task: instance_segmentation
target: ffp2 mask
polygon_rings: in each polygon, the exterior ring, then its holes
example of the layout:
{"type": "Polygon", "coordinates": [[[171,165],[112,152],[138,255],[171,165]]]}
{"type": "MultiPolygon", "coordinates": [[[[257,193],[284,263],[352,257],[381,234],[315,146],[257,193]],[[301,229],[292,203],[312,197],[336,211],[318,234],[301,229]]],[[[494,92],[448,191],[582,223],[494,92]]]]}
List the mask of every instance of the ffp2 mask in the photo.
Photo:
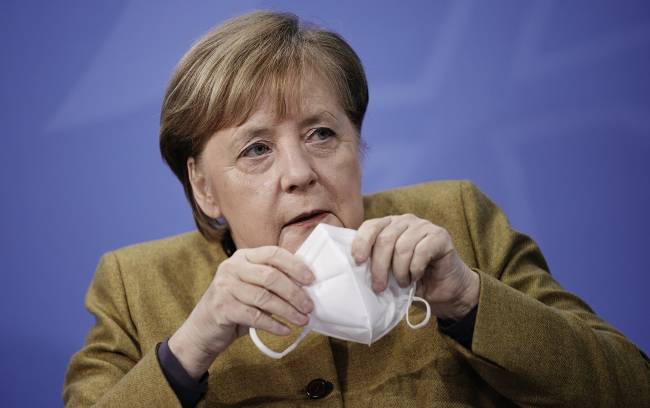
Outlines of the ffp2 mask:
{"type": "Polygon", "coordinates": [[[310,320],[299,336],[288,348],[281,352],[273,351],[262,342],[254,328],[249,329],[251,339],[261,352],[278,360],[293,351],[307,334],[312,331],[343,340],[371,345],[388,333],[406,316],[407,325],[416,330],[428,324],[431,313],[429,304],[424,299],[414,296],[416,281],[406,288],[401,288],[393,276],[389,272],[388,288],[380,293],[375,293],[371,287],[371,277],[369,269],[369,261],[357,266],[351,255],[351,247],[356,231],[323,224],[318,224],[296,253],[311,269],[315,277],[314,283],[304,288],[314,303],[314,308],[310,316],[310,320]],[[413,301],[420,301],[426,306],[426,317],[419,323],[414,325],[408,319],[408,309],[413,301]]]}

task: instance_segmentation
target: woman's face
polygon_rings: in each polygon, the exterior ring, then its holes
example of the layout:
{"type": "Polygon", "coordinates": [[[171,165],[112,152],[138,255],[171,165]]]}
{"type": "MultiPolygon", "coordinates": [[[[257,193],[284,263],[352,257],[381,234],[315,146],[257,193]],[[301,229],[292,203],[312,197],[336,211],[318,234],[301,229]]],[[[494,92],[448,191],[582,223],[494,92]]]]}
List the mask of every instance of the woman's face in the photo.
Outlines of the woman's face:
{"type": "Polygon", "coordinates": [[[312,75],[303,80],[298,106],[289,106],[285,118],[277,119],[271,99],[263,98],[257,109],[241,126],[221,129],[211,137],[197,162],[191,159],[187,162],[196,200],[204,212],[211,217],[224,217],[230,225],[233,239],[238,248],[278,245],[294,253],[318,223],[323,223],[357,229],[363,221],[363,202],[360,188],[361,178],[359,143],[356,129],[340,106],[334,92],[318,76],[312,75]]]}

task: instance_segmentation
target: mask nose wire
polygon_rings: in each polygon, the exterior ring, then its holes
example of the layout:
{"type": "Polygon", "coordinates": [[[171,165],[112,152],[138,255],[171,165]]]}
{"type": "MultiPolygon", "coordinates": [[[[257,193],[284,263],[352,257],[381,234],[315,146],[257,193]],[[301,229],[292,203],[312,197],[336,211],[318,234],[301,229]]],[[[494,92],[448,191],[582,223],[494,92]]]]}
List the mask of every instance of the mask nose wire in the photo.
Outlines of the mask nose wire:
{"type": "Polygon", "coordinates": [[[409,295],[408,308],[407,306],[406,318],[407,324],[413,329],[418,329],[424,327],[429,322],[431,315],[431,311],[429,303],[424,299],[420,297],[414,295],[416,287],[414,283],[410,290],[409,295]],[[416,324],[412,324],[409,318],[409,310],[411,306],[414,301],[420,302],[424,304],[426,308],[426,315],[424,319],[420,322],[416,324]]]}

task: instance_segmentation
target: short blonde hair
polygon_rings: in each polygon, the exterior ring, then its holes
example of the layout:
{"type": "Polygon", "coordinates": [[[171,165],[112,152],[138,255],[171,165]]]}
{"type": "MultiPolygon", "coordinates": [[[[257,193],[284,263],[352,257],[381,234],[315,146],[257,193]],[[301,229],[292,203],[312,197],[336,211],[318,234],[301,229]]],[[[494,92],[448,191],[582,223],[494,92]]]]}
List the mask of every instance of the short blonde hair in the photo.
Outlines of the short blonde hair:
{"type": "Polygon", "coordinates": [[[189,157],[199,157],[208,140],[217,130],[242,124],[253,113],[263,93],[274,96],[277,115],[284,115],[298,83],[307,70],[314,70],[332,85],[342,107],[360,135],[363,119],[368,103],[367,82],[360,58],[339,34],[313,26],[304,24],[294,14],[258,11],[243,15],[228,21],[209,32],[196,42],[180,61],[167,88],[161,110],[160,125],[160,148],[163,158],[181,182],[192,208],[194,220],[200,232],[209,240],[220,239],[220,223],[204,214],[194,199],[186,165],[189,157]]]}

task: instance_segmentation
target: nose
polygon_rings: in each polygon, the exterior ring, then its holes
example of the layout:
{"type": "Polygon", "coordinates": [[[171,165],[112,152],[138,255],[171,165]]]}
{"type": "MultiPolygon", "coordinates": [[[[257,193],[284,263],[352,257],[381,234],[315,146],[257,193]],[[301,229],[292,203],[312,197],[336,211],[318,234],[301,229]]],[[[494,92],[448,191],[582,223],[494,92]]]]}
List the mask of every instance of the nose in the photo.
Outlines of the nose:
{"type": "Polygon", "coordinates": [[[317,174],[313,166],[312,159],[300,146],[289,146],[281,150],[279,157],[280,163],[280,183],[282,190],[289,193],[293,193],[305,190],[314,185],[317,179],[317,174]]]}

